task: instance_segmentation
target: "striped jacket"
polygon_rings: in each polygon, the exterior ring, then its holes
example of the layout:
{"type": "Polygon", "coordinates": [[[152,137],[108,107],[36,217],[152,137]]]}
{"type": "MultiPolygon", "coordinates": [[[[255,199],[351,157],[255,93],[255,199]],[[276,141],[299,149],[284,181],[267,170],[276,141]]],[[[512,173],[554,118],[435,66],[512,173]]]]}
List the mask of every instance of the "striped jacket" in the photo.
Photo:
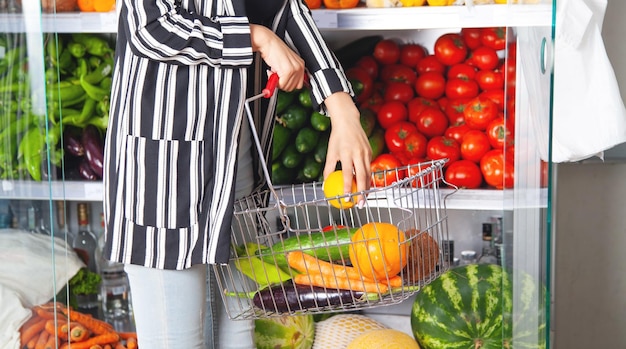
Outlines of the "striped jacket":
{"type": "MultiPolygon", "coordinates": [[[[105,147],[104,204],[106,242],[104,253],[112,261],[162,269],[184,269],[199,263],[227,263],[229,256],[230,232],[234,198],[234,183],[239,129],[244,112],[244,98],[259,92],[247,88],[250,80],[261,77],[263,69],[253,69],[253,62],[260,66],[251,49],[249,24],[243,0],[121,0],[109,123],[105,147]]],[[[285,4],[271,23],[273,30],[305,59],[315,102],[323,111],[323,100],[337,90],[353,93],[344,73],[318,31],[308,9],[302,0],[285,0],[285,4]]],[[[263,146],[269,155],[273,122],[272,117],[259,117],[255,122],[263,146]]],[[[263,176],[257,176],[256,185],[263,186],[263,176]]],[[[272,115],[272,105],[267,115],[272,115]]]]}

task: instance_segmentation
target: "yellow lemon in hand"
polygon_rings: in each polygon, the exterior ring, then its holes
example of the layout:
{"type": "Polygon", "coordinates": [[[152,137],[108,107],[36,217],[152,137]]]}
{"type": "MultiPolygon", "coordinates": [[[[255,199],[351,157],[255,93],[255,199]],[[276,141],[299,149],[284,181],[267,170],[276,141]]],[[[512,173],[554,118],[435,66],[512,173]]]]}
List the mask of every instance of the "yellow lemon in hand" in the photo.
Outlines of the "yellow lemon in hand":
{"type": "MultiPolygon", "coordinates": [[[[343,174],[341,170],[337,170],[328,175],[324,181],[322,187],[324,194],[326,198],[334,198],[338,196],[342,196],[345,194],[351,194],[349,193],[344,193],[343,174]]],[[[355,205],[354,198],[348,197],[349,201],[345,201],[346,197],[342,197],[338,199],[332,199],[328,202],[334,207],[341,209],[345,209],[353,207],[355,205]]],[[[352,184],[351,193],[355,193],[357,190],[356,182],[353,177],[352,184]]]]}

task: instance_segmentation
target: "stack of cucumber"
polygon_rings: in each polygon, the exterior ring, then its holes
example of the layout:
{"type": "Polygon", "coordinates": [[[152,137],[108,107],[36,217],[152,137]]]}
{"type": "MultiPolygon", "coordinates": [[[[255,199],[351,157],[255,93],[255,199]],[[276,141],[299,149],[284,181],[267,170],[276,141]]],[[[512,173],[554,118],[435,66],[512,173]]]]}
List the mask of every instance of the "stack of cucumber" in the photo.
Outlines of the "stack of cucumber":
{"type": "MultiPolygon", "coordinates": [[[[272,183],[278,185],[303,183],[315,181],[323,181],[323,169],[325,164],[331,125],[329,117],[313,109],[310,88],[305,87],[291,92],[279,91],[277,96],[276,117],[273,139],[272,162],[272,183]]],[[[376,43],[383,38],[379,36],[369,36],[352,41],[335,51],[335,55],[345,69],[354,65],[359,58],[371,54],[376,43]]],[[[370,141],[374,155],[381,153],[385,146],[384,131],[377,123],[377,115],[369,109],[361,109],[361,124],[370,141]]]]}

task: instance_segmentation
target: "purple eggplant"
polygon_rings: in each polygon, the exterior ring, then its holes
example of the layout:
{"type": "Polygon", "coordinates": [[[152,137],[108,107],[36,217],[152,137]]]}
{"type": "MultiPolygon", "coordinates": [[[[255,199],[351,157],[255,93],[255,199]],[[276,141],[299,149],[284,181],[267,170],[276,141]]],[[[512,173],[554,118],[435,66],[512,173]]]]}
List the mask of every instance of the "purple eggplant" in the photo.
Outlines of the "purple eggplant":
{"type": "Polygon", "coordinates": [[[63,139],[63,143],[65,151],[74,156],[80,157],[85,154],[85,150],[82,143],[81,136],[81,130],[74,127],[68,127],[64,130],[63,139]]]}
{"type": "Polygon", "coordinates": [[[361,291],[343,290],[301,285],[294,285],[291,281],[283,284],[270,287],[256,292],[253,298],[253,302],[255,306],[267,312],[284,313],[290,313],[303,310],[329,307],[334,309],[349,308],[353,308],[356,302],[367,302],[369,298],[378,298],[378,294],[369,294],[361,291]]]}
{"type": "Polygon", "coordinates": [[[85,158],[87,159],[88,163],[92,170],[98,178],[102,178],[103,174],[103,159],[104,155],[103,140],[99,130],[94,125],[88,125],[83,129],[81,141],[85,151],[85,158]]]}
{"type": "Polygon", "coordinates": [[[87,159],[83,158],[79,163],[78,167],[78,171],[80,175],[81,178],[88,180],[97,180],[98,178],[91,167],[87,159]]]}

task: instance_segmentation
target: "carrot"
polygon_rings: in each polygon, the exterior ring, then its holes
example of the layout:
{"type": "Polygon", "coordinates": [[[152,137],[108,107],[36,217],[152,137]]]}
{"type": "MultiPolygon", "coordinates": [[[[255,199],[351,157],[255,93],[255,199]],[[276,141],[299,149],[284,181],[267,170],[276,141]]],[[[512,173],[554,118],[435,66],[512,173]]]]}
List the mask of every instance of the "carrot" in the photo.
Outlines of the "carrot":
{"type": "Polygon", "coordinates": [[[128,349],[122,342],[118,342],[115,347],[114,349],[128,349]]]}
{"type": "Polygon", "coordinates": [[[101,345],[97,344],[92,346],[88,349],[103,349],[103,347],[101,345]]]}
{"type": "Polygon", "coordinates": [[[50,319],[46,321],[44,328],[50,335],[57,336],[58,338],[66,340],[68,337],[68,332],[67,321],[58,318],[56,324],[54,319],[50,319]]]}
{"type": "Polygon", "coordinates": [[[37,316],[37,320],[27,326],[22,326],[21,331],[20,338],[20,342],[22,347],[26,345],[29,341],[37,336],[44,328],[47,320],[41,318],[37,316]]]}
{"type": "Polygon", "coordinates": [[[89,337],[91,333],[90,332],[83,324],[79,323],[72,323],[71,325],[70,323],[70,328],[69,341],[72,343],[80,342],[84,341],[89,337]]]}
{"type": "Polygon", "coordinates": [[[391,287],[400,287],[403,285],[403,281],[401,276],[400,275],[396,275],[394,276],[389,278],[388,280],[386,279],[381,280],[380,282],[384,283],[391,287]]]}
{"type": "MultiPolygon", "coordinates": [[[[86,340],[79,342],[70,342],[70,349],[90,349],[96,345],[101,345],[110,343],[114,343],[119,341],[119,336],[116,332],[113,331],[91,337],[86,340]]],[[[63,346],[60,348],[63,349],[63,346]]]]}
{"type": "Polygon", "coordinates": [[[386,293],[389,287],[386,284],[363,280],[356,280],[345,278],[325,276],[321,274],[299,274],[294,276],[294,282],[297,284],[322,287],[333,288],[357,291],[361,291],[371,293],[386,293]]]}
{"type": "Polygon", "coordinates": [[[137,338],[137,333],[135,332],[117,332],[120,337],[120,339],[126,340],[132,337],[133,338],[136,340],[137,338]]]}
{"type": "Polygon", "coordinates": [[[55,341],[55,337],[54,335],[50,335],[48,338],[48,340],[44,346],[44,349],[55,349],[56,347],[55,341]]]}
{"type": "Polygon", "coordinates": [[[330,263],[317,258],[301,251],[292,251],[287,254],[287,261],[290,267],[304,274],[322,274],[328,277],[339,277],[359,280],[363,277],[359,271],[356,268],[343,265],[330,263]]]}
{"type": "Polygon", "coordinates": [[[112,344],[105,344],[103,347],[103,349],[113,349],[111,345],[112,344]]]}
{"type": "Polygon", "coordinates": [[[49,319],[54,319],[55,315],[53,311],[51,311],[44,309],[40,307],[37,307],[34,309],[38,316],[42,318],[49,319]]]}
{"type": "Polygon", "coordinates": [[[77,311],[73,311],[66,308],[63,312],[67,316],[69,320],[74,322],[78,322],[85,326],[91,332],[96,335],[101,335],[106,334],[113,331],[113,326],[106,322],[92,317],[91,315],[82,313],[77,311]]]}
{"type": "Polygon", "coordinates": [[[137,349],[138,347],[137,343],[137,339],[134,337],[129,337],[126,341],[126,343],[127,349],[137,349]]]}
{"type": "Polygon", "coordinates": [[[47,342],[50,335],[47,331],[44,330],[39,332],[37,341],[36,341],[34,349],[44,349],[44,347],[47,342]]]}
{"type": "Polygon", "coordinates": [[[31,339],[26,345],[26,348],[29,349],[34,349],[35,347],[37,338],[35,338],[31,339]]]}

